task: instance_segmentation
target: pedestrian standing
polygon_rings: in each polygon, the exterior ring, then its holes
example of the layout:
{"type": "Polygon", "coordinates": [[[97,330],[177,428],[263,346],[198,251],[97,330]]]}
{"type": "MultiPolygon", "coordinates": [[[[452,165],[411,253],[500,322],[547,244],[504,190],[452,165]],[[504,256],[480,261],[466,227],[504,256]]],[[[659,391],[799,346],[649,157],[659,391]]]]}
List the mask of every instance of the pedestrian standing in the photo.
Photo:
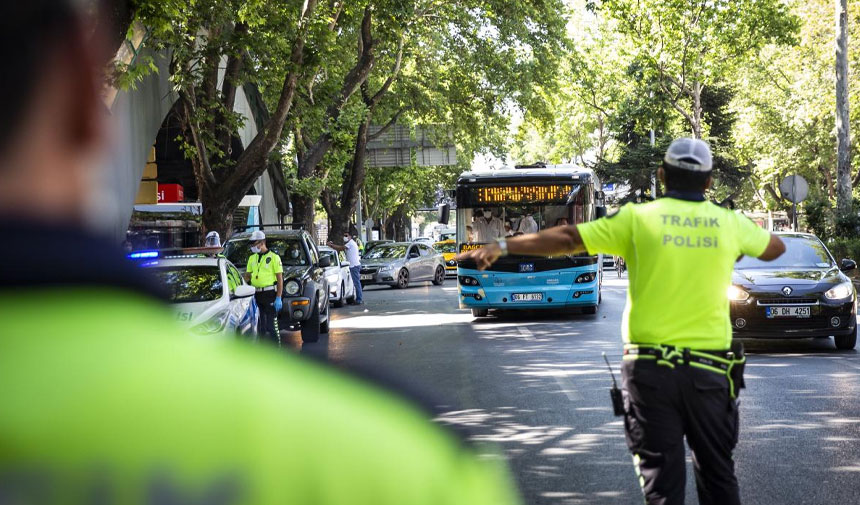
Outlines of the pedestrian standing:
{"type": "Polygon", "coordinates": [[[328,246],[338,251],[345,251],[349,265],[350,274],[355,290],[355,305],[363,305],[363,299],[362,288],[360,280],[360,272],[361,264],[359,250],[358,246],[350,233],[345,232],[343,236],[344,245],[341,246],[329,241],[328,246]]]}
{"type": "Polygon", "coordinates": [[[626,440],[633,457],[636,474],[648,504],[683,505],[686,472],[684,438],[692,450],[699,504],[739,505],[739,492],[732,456],[738,435],[737,393],[743,385],[743,349],[733,345],[726,290],[730,287],[733,265],[742,254],[768,261],[777,258],[786,250],[782,241],[745,217],[706,201],[704,193],[711,185],[712,158],[708,144],[698,139],[680,138],[670,144],[658,173],[667,190],[664,198],[645,203],[625,205],[613,216],[577,225],[554,227],[534,235],[506,239],[458,256],[459,265],[474,263],[482,270],[507,253],[522,255],[551,255],[575,253],[585,250],[590,254],[606,253],[626,258],[630,285],[622,329],[624,345],[622,395],[626,440]]]}
{"type": "Polygon", "coordinates": [[[255,300],[260,311],[260,317],[258,325],[258,335],[267,336],[275,343],[280,345],[280,333],[278,323],[278,313],[282,310],[283,274],[282,260],[279,255],[267,248],[265,235],[263,231],[257,230],[251,234],[249,241],[252,254],[249,258],[246,269],[246,276],[251,284],[256,288],[255,300]]]}

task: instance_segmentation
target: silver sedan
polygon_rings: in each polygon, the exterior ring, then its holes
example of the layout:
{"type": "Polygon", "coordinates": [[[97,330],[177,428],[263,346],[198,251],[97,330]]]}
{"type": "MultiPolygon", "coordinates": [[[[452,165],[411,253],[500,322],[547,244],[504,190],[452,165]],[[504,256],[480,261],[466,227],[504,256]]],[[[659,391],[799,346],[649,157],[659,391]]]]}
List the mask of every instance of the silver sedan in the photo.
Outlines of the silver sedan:
{"type": "Polygon", "coordinates": [[[408,287],[410,282],[423,281],[431,281],[436,285],[442,285],[445,279],[444,257],[430,245],[422,243],[397,242],[378,246],[373,249],[362,258],[362,264],[360,272],[361,285],[382,284],[402,289],[408,287]]]}

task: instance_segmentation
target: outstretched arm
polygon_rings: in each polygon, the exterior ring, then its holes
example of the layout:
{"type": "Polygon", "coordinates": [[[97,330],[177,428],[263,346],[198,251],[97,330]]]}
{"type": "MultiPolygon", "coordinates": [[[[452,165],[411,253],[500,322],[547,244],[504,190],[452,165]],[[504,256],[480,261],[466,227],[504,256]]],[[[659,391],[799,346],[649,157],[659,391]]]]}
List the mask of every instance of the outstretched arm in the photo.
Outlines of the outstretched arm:
{"type": "Polygon", "coordinates": [[[329,247],[337,251],[345,251],[346,247],[345,246],[337,245],[330,241],[327,244],[329,247]]]}
{"type": "MultiPolygon", "coordinates": [[[[530,234],[511,238],[506,241],[509,254],[549,256],[563,254],[573,254],[585,250],[578,230],[575,225],[569,225],[550,228],[535,234],[530,234]]],[[[498,244],[494,242],[478,249],[462,253],[457,256],[457,261],[468,260],[474,260],[479,270],[484,270],[494,263],[500,256],[501,250],[498,244]]]]}

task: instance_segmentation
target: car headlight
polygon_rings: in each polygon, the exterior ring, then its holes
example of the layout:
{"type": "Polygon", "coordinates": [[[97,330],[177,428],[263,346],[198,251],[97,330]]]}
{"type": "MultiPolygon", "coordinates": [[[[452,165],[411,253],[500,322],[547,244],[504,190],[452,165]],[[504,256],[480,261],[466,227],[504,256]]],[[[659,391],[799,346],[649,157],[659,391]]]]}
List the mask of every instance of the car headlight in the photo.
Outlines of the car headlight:
{"type": "Polygon", "coordinates": [[[386,266],[382,266],[379,270],[379,272],[387,272],[392,270],[393,269],[392,265],[384,265],[386,266]]]}
{"type": "Polygon", "coordinates": [[[203,335],[209,335],[222,332],[225,328],[229,319],[229,313],[225,311],[215,315],[206,321],[193,327],[192,329],[195,333],[203,335]]]}
{"type": "Polygon", "coordinates": [[[300,288],[299,283],[295,280],[290,280],[284,285],[284,290],[286,294],[291,296],[295,295],[299,292],[300,288]]]}
{"type": "Polygon", "coordinates": [[[854,291],[853,286],[851,282],[845,282],[837,285],[825,292],[825,297],[832,300],[843,299],[848,298],[852,296],[854,291]]]}
{"type": "Polygon", "coordinates": [[[743,301],[747,300],[750,296],[748,292],[739,287],[734,285],[730,285],[727,290],[727,296],[729,300],[734,301],[743,301]]]}

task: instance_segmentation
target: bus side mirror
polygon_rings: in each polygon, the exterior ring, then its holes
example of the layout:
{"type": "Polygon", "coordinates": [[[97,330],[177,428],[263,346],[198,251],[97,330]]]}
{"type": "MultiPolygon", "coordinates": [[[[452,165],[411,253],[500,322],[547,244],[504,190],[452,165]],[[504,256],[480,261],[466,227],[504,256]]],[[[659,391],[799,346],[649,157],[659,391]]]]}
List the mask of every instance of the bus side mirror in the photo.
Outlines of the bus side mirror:
{"type": "Polygon", "coordinates": [[[450,205],[446,203],[439,205],[438,209],[439,215],[438,223],[447,225],[449,221],[450,215],[450,205]]]}
{"type": "Polygon", "coordinates": [[[596,207],[595,208],[596,214],[596,218],[602,218],[606,216],[607,214],[607,208],[604,206],[598,206],[596,207]]]}

